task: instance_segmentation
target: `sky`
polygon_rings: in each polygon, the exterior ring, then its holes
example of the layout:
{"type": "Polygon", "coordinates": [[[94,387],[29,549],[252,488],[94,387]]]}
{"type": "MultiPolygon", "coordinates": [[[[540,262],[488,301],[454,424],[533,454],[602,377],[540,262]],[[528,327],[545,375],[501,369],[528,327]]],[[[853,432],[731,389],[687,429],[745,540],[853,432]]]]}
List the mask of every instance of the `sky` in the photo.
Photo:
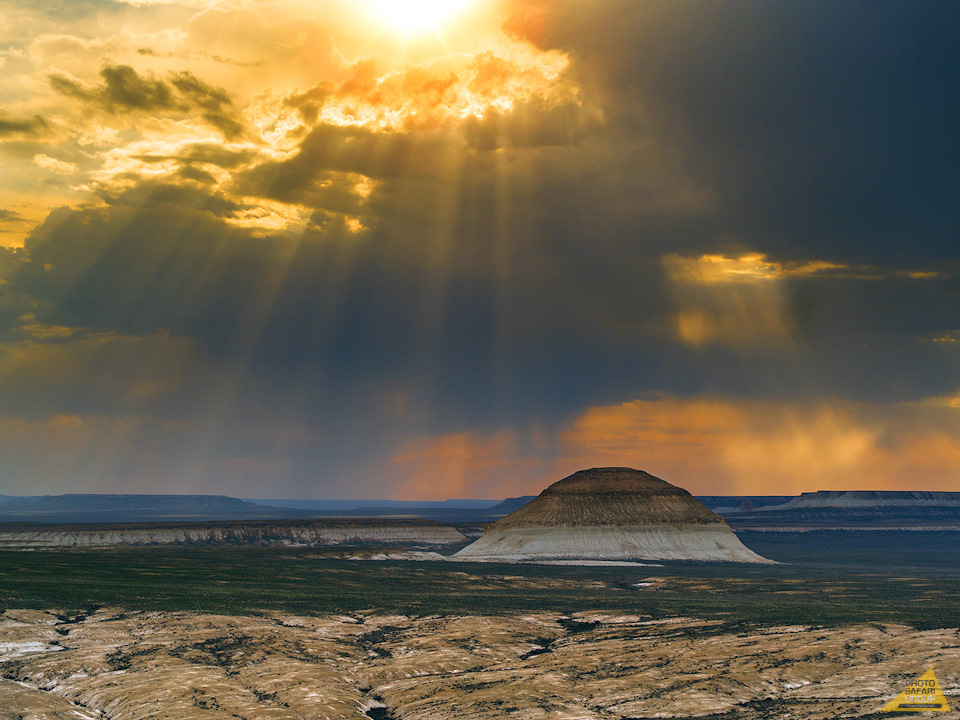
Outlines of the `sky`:
{"type": "Polygon", "coordinates": [[[81,492],[219,493],[242,497],[443,499],[529,495],[580,468],[634,466],[699,494],[792,494],[823,489],[960,490],[960,79],[956,2],[888,0],[1,0],[0,34],[0,494],[81,492]]]}

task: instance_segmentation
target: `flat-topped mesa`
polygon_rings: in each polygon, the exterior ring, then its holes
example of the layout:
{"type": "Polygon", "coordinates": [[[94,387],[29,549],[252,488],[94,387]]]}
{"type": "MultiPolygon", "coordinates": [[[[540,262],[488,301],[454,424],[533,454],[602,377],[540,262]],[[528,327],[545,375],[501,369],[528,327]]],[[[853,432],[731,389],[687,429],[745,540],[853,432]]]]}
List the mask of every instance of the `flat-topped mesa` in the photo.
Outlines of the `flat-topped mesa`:
{"type": "MultiPolygon", "coordinates": [[[[817,508],[886,508],[909,507],[960,507],[960,492],[932,491],[822,491],[806,492],[782,505],[774,507],[777,510],[810,509],[817,508]]],[[[773,510],[774,506],[765,509],[773,510]]]]}
{"type": "Polygon", "coordinates": [[[725,519],[711,511],[685,490],[642,471],[629,468],[615,467],[583,470],[550,485],[537,498],[511,514],[487,527],[482,537],[456,554],[457,558],[479,560],[603,559],[695,560],[762,563],[771,562],[745,547],[728,526],[725,519]]]}

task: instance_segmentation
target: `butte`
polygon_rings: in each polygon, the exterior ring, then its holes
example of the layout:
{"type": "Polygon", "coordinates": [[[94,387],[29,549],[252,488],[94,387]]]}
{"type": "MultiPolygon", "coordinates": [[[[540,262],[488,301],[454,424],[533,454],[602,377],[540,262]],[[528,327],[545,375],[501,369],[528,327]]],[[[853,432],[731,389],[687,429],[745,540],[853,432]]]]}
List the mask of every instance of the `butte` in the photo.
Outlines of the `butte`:
{"type": "Polygon", "coordinates": [[[773,562],[747,549],[729,527],[725,519],[711,511],[685,490],[642,471],[629,468],[611,467],[582,470],[552,484],[531,502],[486,528],[483,536],[454,555],[453,559],[476,560],[533,560],[564,559],[616,560],[687,560],[717,562],[768,563],[773,562]]]}

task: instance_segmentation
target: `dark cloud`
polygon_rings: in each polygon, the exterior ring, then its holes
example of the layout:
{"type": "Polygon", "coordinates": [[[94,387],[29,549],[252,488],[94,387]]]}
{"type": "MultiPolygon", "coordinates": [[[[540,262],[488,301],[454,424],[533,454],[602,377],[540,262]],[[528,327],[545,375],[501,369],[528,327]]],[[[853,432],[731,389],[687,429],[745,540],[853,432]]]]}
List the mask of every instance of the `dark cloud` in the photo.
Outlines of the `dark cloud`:
{"type": "Polygon", "coordinates": [[[316,123],[319,113],[327,99],[333,91],[333,84],[329,82],[323,82],[303,92],[294,93],[283,100],[286,106],[297,109],[304,121],[311,125],[316,123]]]}
{"type": "Polygon", "coordinates": [[[511,167],[509,205],[497,191],[497,155],[467,150],[452,186],[437,174],[445,141],[320,126],[304,141],[300,155],[285,163],[269,163],[245,174],[243,194],[309,201],[318,209],[300,236],[265,236],[233,222],[250,208],[219,193],[171,182],[144,182],[108,200],[107,207],[57,211],[30,237],[12,286],[39,301],[38,318],[44,322],[134,337],[163,332],[194,339],[217,366],[243,365],[248,373],[244,393],[290,398],[285,407],[327,427],[369,423],[385,393],[403,391],[419,409],[418,423],[432,431],[529,422],[558,423],[585,405],[610,403],[645,392],[782,397],[835,393],[855,398],[901,400],[947,393],[953,386],[949,348],[919,341],[921,335],[953,329],[958,286],[950,275],[939,280],[798,278],[785,281],[785,311],[797,322],[797,345],[747,354],[733,344],[685,348],[671,333],[675,303],[660,259],[664,248],[699,230],[685,218],[639,217],[612,208],[606,186],[569,163],[548,164],[555,151],[545,146],[511,167]],[[364,200],[328,180],[330,173],[366,173],[381,184],[364,200]],[[357,233],[342,214],[360,213],[370,227],[357,233]],[[918,363],[933,371],[912,373],[918,363]]]}
{"type": "Polygon", "coordinates": [[[175,109],[176,105],[174,94],[169,85],[158,79],[140,76],[132,67],[124,65],[108,66],[101,69],[100,74],[104,81],[102,86],[95,88],[88,88],[79,82],[62,75],[51,75],[49,79],[53,89],[65,95],[87,101],[98,103],[111,113],[133,109],[147,111],[175,109]]]}
{"type": "Polygon", "coordinates": [[[31,317],[38,299],[28,291],[24,291],[17,287],[18,280],[27,263],[27,255],[23,249],[0,248],[0,355],[2,355],[6,343],[22,339],[21,327],[25,322],[23,318],[31,317]]]}
{"type": "MultiPolygon", "coordinates": [[[[9,402],[68,412],[111,411],[136,386],[150,411],[169,417],[194,416],[213,405],[217,453],[271,454],[257,429],[284,420],[325,432],[324,462],[353,469],[407,435],[561,426],[587,407],[661,395],[797,401],[812,397],[888,403],[954,395],[957,387],[960,280],[953,173],[958,102],[953,5],[693,0],[530,0],[507,25],[511,32],[570,58],[560,80],[579,90],[550,95],[543,78],[488,52],[456,75],[422,66],[385,75],[373,61],[355,63],[340,82],[325,80],[282,101],[304,123],[295,148],[281,158],[206,142],[136,158],[154,167],[174,160],[178,168],[159,181],[124,176],[122,188],[101,190],[102,204],[56,210],[30,235],[23,250],[0,252],[0,325],[6,339],[67,327],[68,336],[28,340],[31,353],[15,367],[24,379],[33,357],[61,364],[75,342],[80,370],[49,392],[38,382],[0,387],[9,402]],[[323,110],[335,101],[349,118],[352,102],[376,116],[405,107],[415,119],[391,129],[326,124],[323,110]],[[487,100],[505,78],[526,89],[500,110],[453,112],[459,87],[487,100]],[[127,364],[155,352],[144,370],[81,386],[112,353],[127,364]],[[264,221],[278,202],[310,220],[280,232],[264,221]]],[[[230,95],[186,72],[157,77],[109,64],[94,87],[57,74],[50,81],[59,92],[108,113],[193,113],[231,139],[243,131],[230,95]]],[[[312,468],[320,451],[293,443],[287,459],[312,468]]]]}
{"type": "MultiPolygon", "coordinates": [[[[162,331],[198,339],[221,363],[241,356],[268,385],[290,388],[335,416],[375,387],[406,387],[442,424],[560,420],[575,409],[651,391],[757,396],[835,393],[865,398],[903,399],[945,392],[953,381],[943,349],[916,341],[917,336],[954,328],[955,275],[934,281],[897,279],[889,252],[865,258],[887,274],[869,281],[796,277],[782,281],[782,312],[796,337],[789,349],[755,346],[746,351],[730,341],[688,348],[672,332],[678,302],[662,264],[663,255],[765,251],[775,258],[857,257],[865,237],[849,236],[830,249],[814,230],[827,223],[843,234],[849,228],[822,203],[827,194],[815,181],[833,171],[801,160],[825,157],[817,142],[839,132],[825,119],[841,113],[843,102],[817,109],[810,104],[835,83],[851,87],[863,60],[822,78],[836,43],[827,32],[830,6],[815,5],[812,19],[798,18],[786,5],[605,3],[589,9],[577,4],[547,6],[539,27],[514,25],[541,44],[570,52],[570,73],[584,88],[583,104],[518,103],[513,113],[491,113],[444,130],[379,131],[322,124],[310,129],[289,159],[263,162],[210,146],[192,146],[176,158],[185,164],[209,162],[236,170],[230,192],[313,207],[313,220],[298,239],[263,237],[234,223],[246,209],[228,196],[169,183],[145,183],[109,199],[110,206],[54,215],[29,240],[30,267],[18,284],[44,300],[48,321],[137,335],[162,331]],[[787,218],[801,206],[818,210],[816,221],[796,222],[782,233],[765,232],[772,205],[787,218]],[[376,184],[369,197],[356,193],[357,176],[376,184]],[[919,376],[906,369],[922,361],[939,371],[919,376]],[[366,230],[353,233],[343,214],[359,219],[366,230]],[[790,40],[794,59],[780,56],[780,45],[790,40]],[[792,191],[805,171],[806,194],[792,191]],[[792,20],[800,37],[784,39],[792,20]]],[[[180,102],[217,112],[230,98],[187,75],[163,81],[126,71],[105,77],[97,101],[163,108],[180,102]]],[[[330,96],[368,98],[376,91],[377,66],[360,62],[337,88],[323,83],[286,101],[312,123],[330,96]]],[[[492,55],[475,67],[476,92],[510,69],[492,55]]],[[[402,82],[444,93],[441,75],[410,72],[402,82]]],[[[707,314],[735,308],[743,299],[733,295],[707,314]]],[[[925,269],[921,242],[910,266],[925,269]]],[[[830,152],[832,167],[845,161],[841,148],[830,152]]],[[[185,168],[191,180],[209,183],[209,176],[185,168]]],[[[707,303],[713,291],[694,296],[707,303]]]]}
{"type": "Polygon", "coordinates": [[[188,165],[178,169],[176,172],[177,177],[207,185],[214,185],[218,182],[214,176],[204,170],[193,166],[188,165]]]}
{"type": "Polygon", "coordinates": [[[597,122],[572,102],[558,107],[544,107],[538,103],[519,103],[509,112],[505,113],[492,109],[487,111],[482,118],[470,117],[464,123],[464,134],[471,147],[483,150],[494,150],[500,148],[545,146],[543,145],[566,146],[580,142],[597,131],[597,122]]]}
{"type": "Polygon", "coordinates": [[[12,222],[21,221],[23,218],[17,212],[0,208],[0,222],[12,222]]]}
{"type": "Polygon", "coordinates": [[[125,336],[115,333],[68,332],[62,328],[48,328],[28,324],[22,338],[0,354],[0,406],[17,408],[21,417],[43,418],[52,412],[101,415],[134,410],[158,409],[155,400],[178,392],[179,412],[193,407],[188,393],[197,394],[206,378],[202,359],[190,338],[173,338],[162,332],[144,336],[125,336]],[[40,337],[30,337],[31,330],[40,337]]]}
{"type": "Polygon", "coordinates": [[[203,111],[202,115],[207,122],[221,130],[227,139],[239,137],[243,132],[243,125],[238,119],[232,105],[232,100],[226,91],[221,88],[217,88],[201,81],[189,72],[185,71],[172,74],[171,84],[176,88],[187,103],[203,111]]]}
{"type": "Polygon", "coordinates": [[[14,136],[36,136],[44,134],[48,132],[50,128],[46,120],[41,116],[37,115],[27,118],[12,118],[4,114],[0,113],[0,138],[14,136]]]}
{"type": "Polygon", "coordinates": [[[238,150],[211,143],[201,142],[186,144],[178,148],[177,153],[173,155],[140,155],[135,158],[145,162],[162,162],[170,160],[175,160],[185,164],[199,163],[215,165],[224,168],[232,169],[248,164],[257,157],[257,152],[248,148],[238,150]]]}
{"type": "Polygon", "coordinates": [[[923,4],[819,1],[803,4],[746,0],[682,0],[678,2],[610,0],[597,3],[528,3],[507,27],[543,45],[569,51],[585,87],[605,95],[607,112],[630,131],[682,146],[688,167],[717,188],[724,205],[718,229],[739,235],[746,243],[797,258],[811,255],[895,263],[907,262],[921,254],[933,258],[954,257],[958,220],[953,208],[954,172],[960,153],[952,138],[960,113],[956,79],[960,64],[949,29],[960,20],[960,9],[950,1],[923,4]]]}
{"type": "Polygon", "coordinates": [[[433,167],[445,149],[442,137],[420,137],[403,133],[380,133],[367,129],[352,127],[341,127],[323,124],[312,130],[301,143],[297,153],[288,159],[262,163],[251,169],[238,173],[236,183],[241,193],[272,198],[288,202],[320,203],[321,186],[332,172],[356,174],[377,179],[394,178],[414,167],[433,167]]]}
{"type": "Polygon", "coordinates": [[[187,71],[171,73],[169,82],[149,75],[142,75],[129,65],[107,65],[99,71],[103,82],[100,86],[89,87],[67,76],[56,74],[49,75],[49,81],[53,89],[64,95],[97,105],[112,114],[131,112],[188,112],[199,111],[200,116],[211,125],[219,129],[227,139],[235,139],[243,134],[243,126],[231,98],[225,90],[206,84],[187,71]]]}
{"type": "MultiPolygon", "coordinates": [[[[600,291],[638,293],[651,286],[595,276],[586,268],[584,288],[562,260],[520,256],[513,277],[498,278],[487,247],[490,229],[483,204],[470,209],[452,230],[455,244],[444,250],[429,235],[436,231],[396,221],[357,237],[337,214],[318,213],[301,239],[260,238],[227,222],[240,208],[218,196],[168,185],[143,185],[116,198],[109,207],[54,213],[27,241],[30,263],[21,269],[15,286],[43,301],[38,314],[42,321],[129,335],[143,335],[164,330],[198,339],[223,364],[243,355],[264,377],[282,385],[300,383],[305,399],[312,388],[330,413],[349,407],[354,398],[381,384],[411,387],[441,415],[466,417],[498,412],[490,397],[537,396],[541,402],[567,407],[569,397],[550,397],[569,374],[606,365],[613,351],[608,341],[590,346],[607,331],[594,329],[591,313],[605,302],[600,291]]],[[[600,374],[582,381],[591,387],[604,379],[600,374]]]]}

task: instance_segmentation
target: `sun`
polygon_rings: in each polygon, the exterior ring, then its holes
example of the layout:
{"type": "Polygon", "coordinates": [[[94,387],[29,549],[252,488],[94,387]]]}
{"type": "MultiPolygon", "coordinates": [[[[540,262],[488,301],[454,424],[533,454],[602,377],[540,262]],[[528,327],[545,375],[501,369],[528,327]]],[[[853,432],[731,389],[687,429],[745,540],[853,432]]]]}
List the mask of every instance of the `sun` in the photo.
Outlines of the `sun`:
{"type": "Polygon", "coordinates": [[[453,20],[467,8],[471,0],[365,0],[372,14],[383,24],[395,31],[408,36],[431,32],[437,33],[443,25],[453,20]]]}

